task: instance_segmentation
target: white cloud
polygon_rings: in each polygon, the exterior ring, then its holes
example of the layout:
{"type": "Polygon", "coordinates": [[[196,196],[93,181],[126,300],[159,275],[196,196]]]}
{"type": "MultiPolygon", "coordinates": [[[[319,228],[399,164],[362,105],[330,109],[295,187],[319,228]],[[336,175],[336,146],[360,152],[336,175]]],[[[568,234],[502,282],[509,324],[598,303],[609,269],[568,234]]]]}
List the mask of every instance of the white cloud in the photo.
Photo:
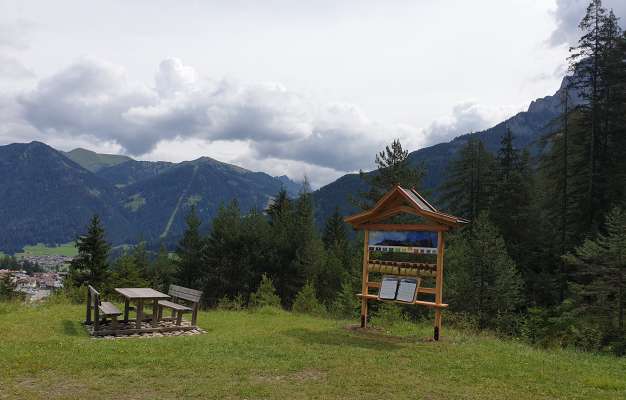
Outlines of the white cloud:
{"type": "MultiPolygon", "coordinates": [[[[557,0],[555,9],[552,14],[556,22],[556,27],[549,38],[548,43],[553,46],[558,46],[564,44],[575,47],[581,35],[578,26],[585,13],[590,0],[557,0]]],[[[623,0],[604,0],[603,5],[607,10],[612,8],[617,17],[621,18],[621,24],[623,25],[626,18],[626,2],[623,0]]]]}
{"type": "Polygon", "coordinates": [[[420,134],[419,130],[404,126],[385,125],[371,120],[356,105],[342,103],[320,104],[309,98],[275,83],[243,84],[229,80],[219,81],[199,78],[195,70],[176,59],[167,59],[160,63],[153,88],[131,82],[122,67],[92,59],[83,59],[51,76],[41,80],[34,89],[19,97],[23,118],[39,131],[52,135],[62,135],[74,137],[90,137],[96,140],[118,144],[125,153],[138,156],[158,152],[162,143],[188,140],[229,143],[235,146],[246,143],[245,155],[259,159],[279,159],[339,171],[351,171],[371,166],[371,157],[393,137],[406,138],[420,134]]]}
{"type": "Polygon", "coordinates": [[[465,101],[454,105],[451,115],[444,117],[433,122],[425,131],[427,138],[427,143],[432,144],[448,141],[457,136],[472,132],[480,131],[491,127],[523,110],[523,106],[513,106],[489,107],[481,105],[474,101],[465,101]]]}

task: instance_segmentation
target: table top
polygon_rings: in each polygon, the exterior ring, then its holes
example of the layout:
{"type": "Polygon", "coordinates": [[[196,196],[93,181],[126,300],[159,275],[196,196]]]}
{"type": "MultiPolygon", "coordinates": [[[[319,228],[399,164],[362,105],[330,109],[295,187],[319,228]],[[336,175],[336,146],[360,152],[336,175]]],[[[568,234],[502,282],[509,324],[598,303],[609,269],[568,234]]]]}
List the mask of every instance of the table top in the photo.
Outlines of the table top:
{"type": "Polygon", "coordinates": [[[170,296],[150,288],[115,288],[116,292],[129,299],[166,299],[170,298],[170,296]]]}

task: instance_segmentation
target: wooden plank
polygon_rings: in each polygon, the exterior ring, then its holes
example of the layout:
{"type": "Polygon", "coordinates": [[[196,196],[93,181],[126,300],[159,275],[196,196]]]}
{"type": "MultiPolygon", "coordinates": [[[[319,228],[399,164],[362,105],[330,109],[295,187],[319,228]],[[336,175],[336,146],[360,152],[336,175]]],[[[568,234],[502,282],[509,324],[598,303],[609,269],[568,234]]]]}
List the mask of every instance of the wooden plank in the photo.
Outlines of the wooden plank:
{"type": "Polygon", "coordinates": [[[158,301],[158,305],[164,307],[174,309],[178,311],[185,312],[191,312],[192,308],[165,300],[160,300],[162,301],[158,301]]]}
{"type": "Polygon", "coordinates": [[[102,311],[103,315],[110,316],[117,316],[122,315],[122,312],[113,304],[109,302],[101,302],[100,306],[99,304],[100,311],[102,311]]]}
{"type": "Polygon", "coordinates": [[[413,224],[391,224],[373,223],[368,224],[360,225],[356,229],[365,229],[373,231],[423,231],[430,232],[445,231],[449,230],[449,227],[444,225],[413,224]]]}
{"type": "MultiPolygon", "coordinates": [[[[444,244],[444,237],[443,232],[438,232],[438,244],[437,263],[435,293],[435,303],[440,304],[442,303],[443,277],[444,244]]],[[[442,318],[441,313],[441,309],[437,308],[435,312],[434,331],[434,339],[438,341],[441,334],[441,324],[442,318]]]]}
{"type": "Polygon", "coordinates": [[[418,288],[418,293],[429,294],[435,294],[436,290],[436,288],[425,287],[422,287],[418,288]]]}
{"type": "Polygon", "coordinates": [[[378,296],[370,294],[365,295],[361,294],[356,295],[364,300],[375,300],[387,302],[393,302],[401,304],[419,305],[438,309],[441,308],[446,308],[450,305],[444,303],[438,304],[434,302],[425,301],[417,300],[412,303],[403,302],[394,300],[389,300],[379,299],[378,296]]]}

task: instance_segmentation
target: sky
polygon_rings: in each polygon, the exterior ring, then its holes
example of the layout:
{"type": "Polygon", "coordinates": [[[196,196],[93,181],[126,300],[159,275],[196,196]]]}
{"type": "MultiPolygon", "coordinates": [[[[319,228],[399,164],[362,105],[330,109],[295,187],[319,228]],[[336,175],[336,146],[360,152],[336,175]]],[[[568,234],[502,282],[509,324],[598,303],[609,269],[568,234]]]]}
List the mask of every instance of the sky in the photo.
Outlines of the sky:
{"type": "MultiPolygon", "coordinates": [[[[531,100],[555,93],[566,71],[568,49],[578,38],[577,26],[585,11],[587,0],[438,0],[270,1],[112,0],[105,2],[0,0],[0,144],[40,140],[62,151],[81,146],[94,151],[129,155],[137,159],[179,161],[208,156],[253,170],[300,180],[306,175],[315,188],[350,172],[372,169],[375,154],[397,137],[411,151],[491,126],[527,108],[531,100]]],[[[626,1],[604,0],[604,4],[626,19],[626,1]]]]}

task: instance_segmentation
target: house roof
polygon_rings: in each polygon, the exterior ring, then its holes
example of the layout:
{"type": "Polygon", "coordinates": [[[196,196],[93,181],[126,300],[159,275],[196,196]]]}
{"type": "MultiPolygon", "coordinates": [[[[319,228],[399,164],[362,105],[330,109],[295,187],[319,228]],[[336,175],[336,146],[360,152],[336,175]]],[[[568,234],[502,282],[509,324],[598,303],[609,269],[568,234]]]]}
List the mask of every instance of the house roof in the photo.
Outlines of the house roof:
{"type": "Polygon", "coordinates": [[[450,227],[457,227],[470,221],[448,214],[439,211],[414,189],[408,189],[397,185],[387,193],[369,210],[346,217],[345,221],[357,228],[367,224],[377,223],[385,219],[401,213],[412,214],[420,216],[435,225],[444,225],[450,227]]]}

